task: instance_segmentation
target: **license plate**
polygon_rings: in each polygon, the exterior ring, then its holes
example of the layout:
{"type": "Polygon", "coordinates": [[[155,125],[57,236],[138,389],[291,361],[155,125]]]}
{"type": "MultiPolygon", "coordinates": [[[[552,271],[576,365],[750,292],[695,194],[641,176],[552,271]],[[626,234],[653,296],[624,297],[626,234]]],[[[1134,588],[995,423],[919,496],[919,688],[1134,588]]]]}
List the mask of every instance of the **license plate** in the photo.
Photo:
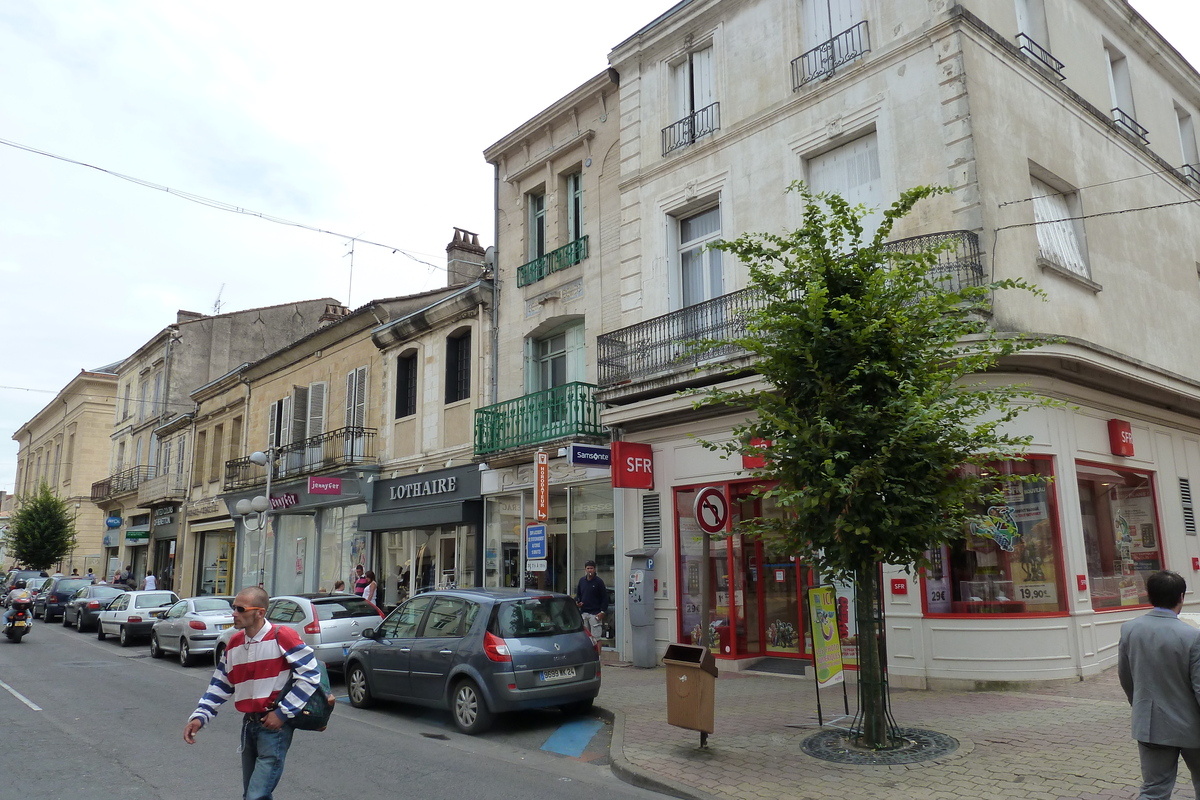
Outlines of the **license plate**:
{"type": "Polygon", "coordinates": [[[576,669],[573,667],[567,667],[563,668],[542,671],[542,677],[543,681],[551,681],[567,679],[576,677],[576,669]]]}
{"type": "Polygon", "coordinates": [[[223,630],[228,629],[233,624],[231,623],[227,624],[217,624],[216,627],[219,630],[223,630]]]}
{"type": "Polygon", "coordinates": [[[15,627],[25,627],[27,623],[23,620],[14,620],[12,624],[15,627]]]}

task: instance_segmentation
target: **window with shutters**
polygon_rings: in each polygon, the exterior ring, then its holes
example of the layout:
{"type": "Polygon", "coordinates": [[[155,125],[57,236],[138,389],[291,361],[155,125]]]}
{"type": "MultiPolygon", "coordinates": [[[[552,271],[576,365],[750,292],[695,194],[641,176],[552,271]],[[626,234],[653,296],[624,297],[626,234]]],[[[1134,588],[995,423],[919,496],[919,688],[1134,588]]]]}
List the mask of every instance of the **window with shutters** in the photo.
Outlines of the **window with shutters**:
{"type": "Polygon", "coordinates": [[[148,384],[143,380],[139,385],[138,401],[137,406],[137,419],[139,422],[145,420],[148,414],[147,398],[148,384]]]}
{"type": "Polygon", "coordinates": [[[209,468],[207,480],[213,482],[220,480],[222,476],[223,458],[223,449],[224,425],[218,424],[213,428],[210,451],[209,462],[209,468]]]}
{"type": "Polygon", "coordinates": [[[164,475],[170,474],[172,465],[172,441],[168,440],[161,443],[161,449],[162,451],[160,459],[161,468],[164,475]]]}
{"type": "Polygon", "coordinates": [[[1086,261],[1081,213],[1078,193],[1062,184],[1057,188],[1041,178],[1031,176],[1031,180],[1035,226],[1039,248],[1039,264],[1061,270],[1090,279],[1090,271],[1086,261]]]}
{"type": "Polygon", "coordinates": [[[183,476],[185,468],[186,446],[187,437],[185,433],[184,435],[179,436],[176,455],[176,472],[178,476],[183,476]]]}
{"type": "Polygon", "coordinates": [[[1128,63],[1127,59],[1121,51],[1109,42],[1105,42],[1104,46],[1113,120],[1121,131],[1144,144],[1148,144],[1148,130],[1136,122],[1136,112],[1128,63]]]}
{"type": "Polygon", "coordinates": [[[349,457],[362,457],[365,452],[365,432],[367,409],[368,379],[368,366],[361,366],[347,374],[346,383],[346,400],[345,415],[347,434],[345,441],[345,455],[349,457]]]}
{"type": "Polygon", "coordinates": [[[328,388],[327,382],[315,382],[306,386],[294,386],[291,397],[281,401],[281,408],[277,409],[273,406],[272,419],[275,423],[277,435],[273,438],[288,446],[281,468],[290,472],[316,469],[322,464],[324,457],[324,444],[322,438],[326,428],[326,404],[328,388]]]}
{"type": "Polygon", "coordinates": [[[1064,64],[1051,54],[1049,35],[1045,11],[1044,0],[1015,0],[1015,7],[1017,22],[1017,42],[1022,52],[1059,76],[1063,77],[1064,64]]]}
{"type": "Polygon", "coordinates": [[[198,487],[202,486],[204,478],[204,461],[206,449],[207,437],[207,431],[201,431],[196,434],[195,448],[193,448],[192,467],[192,483],[193,487],[198,487]]]}
{"type": "Polygon", "coordinates": [[[678,220],[679,260],[682,306],[687,307],[721,296],[725,293],[721,251],[706,247],[721,237],[721,210],[719,206],[678,220]]]}
{"type": "Polygon", "coordinates": [[[860,204],[868,208],[868,215],[862,220],[864,241],[870,241],[882,220],[881,208],[886,201],[881,169],[877,134],[873,131],[847,143],[807,159],[808,185],[816,192],[826,192],[838,194],[852,205],[860,204]]]}
{"type": "Polygon", "coordinates": [[[582,172],[576,171],[567,175],[566,180],[568,241],[575,241],[583,236],[583,201],[582,172]]]}
{"type": "Polygon", "coordinates": [[[445,402],[449,404],[469,398],[471,387],[471,331],[469,327],[450,334],[446,341],[446,368],[445,381],[446,387],[445,402]]]}
{"type": "Polygon", "coordinates": [[[163,374],[160,372],[155,374],[154,379],[153,402],[151,413],[154,417],[162,413],[162,384],[163,374]]]}
{"type": "Polygon", "coordinates": [[[396,399],[395,418],[399,419],[417,414],[417,388],[418,356],[415,351],[402,354],[397,358],[396,383],[396,399]]]}
{"type": "Polygon", "coordinates": [[[662,146],[664,155],[693,143],[698,139],[711,134],[720,128],[719,104],[716,97],[713,57],[713,46],[709,45],[692,51],[670,65],[670,98],[669,117],[673,122],[662,130],[662,146]]]}
{"type": "Polygon", "coordinates": [[[527,341],[527,392],[531,393],[551,389],[565,384],[584,380],[586,367],[585,358],[584,326],[582,321],[568,323],[527,341]]]}
{"type": "Polygon", "coordinates": [[[527,194],[528,218],[528,260],[534,260],[540,258],[546,254],[547,238],[546,215],[546,198],[544,192],[539,191],[527,194]]]}

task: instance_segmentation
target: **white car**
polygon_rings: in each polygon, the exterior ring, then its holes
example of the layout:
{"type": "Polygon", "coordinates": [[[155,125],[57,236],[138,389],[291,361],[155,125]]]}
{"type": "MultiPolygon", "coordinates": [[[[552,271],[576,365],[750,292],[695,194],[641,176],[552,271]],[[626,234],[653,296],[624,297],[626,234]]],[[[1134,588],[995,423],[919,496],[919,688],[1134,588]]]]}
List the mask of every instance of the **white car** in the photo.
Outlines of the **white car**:
{"type": "Polygon", "coordinates": [[[171,606],[153,626],[150,644],[152,658],[159,658],[165,653],[178,653],[182,666],[187,667],[195,663],[198,656],[212,653],[220,632],[233,627],[232,596],[218,596],[206,595],[181,600],[171,606]]]}
{"type": "Polygon", "coordinates": [[[109,635],[116,635],[122,647],[128,647],[136,638],[149,638],[154,624],[168,607],[177,602],[180,598],[172,591],[157,590],[153,591],[128,591],[116,596],[98,616],[97,636],[102,641],[109,635]]]}

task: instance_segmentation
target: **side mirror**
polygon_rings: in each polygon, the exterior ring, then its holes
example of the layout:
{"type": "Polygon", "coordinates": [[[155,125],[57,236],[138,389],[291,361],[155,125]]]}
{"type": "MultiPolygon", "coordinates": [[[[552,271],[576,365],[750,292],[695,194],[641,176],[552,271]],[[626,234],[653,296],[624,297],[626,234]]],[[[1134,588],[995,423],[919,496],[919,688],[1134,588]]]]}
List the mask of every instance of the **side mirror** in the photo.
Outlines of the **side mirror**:
{"type": "Polygon", "coordinates": [[[361,634],[361,638],[366,639],[376,639],[376,633],[377,633],[375,628],[365,628],[361,634]]]}

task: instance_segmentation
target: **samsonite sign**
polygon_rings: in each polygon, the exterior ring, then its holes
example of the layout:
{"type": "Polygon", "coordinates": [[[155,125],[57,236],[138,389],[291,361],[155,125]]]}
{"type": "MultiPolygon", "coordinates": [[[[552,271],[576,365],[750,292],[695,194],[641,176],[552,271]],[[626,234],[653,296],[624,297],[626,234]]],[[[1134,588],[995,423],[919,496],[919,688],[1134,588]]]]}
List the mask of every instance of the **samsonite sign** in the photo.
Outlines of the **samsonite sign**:
{"type": "Polygon", "coordinates": [[[653,469],[653,453],[651,444],[620,441],[611,444],[612,464],[612,488],[654,489],[653,469]]]}

